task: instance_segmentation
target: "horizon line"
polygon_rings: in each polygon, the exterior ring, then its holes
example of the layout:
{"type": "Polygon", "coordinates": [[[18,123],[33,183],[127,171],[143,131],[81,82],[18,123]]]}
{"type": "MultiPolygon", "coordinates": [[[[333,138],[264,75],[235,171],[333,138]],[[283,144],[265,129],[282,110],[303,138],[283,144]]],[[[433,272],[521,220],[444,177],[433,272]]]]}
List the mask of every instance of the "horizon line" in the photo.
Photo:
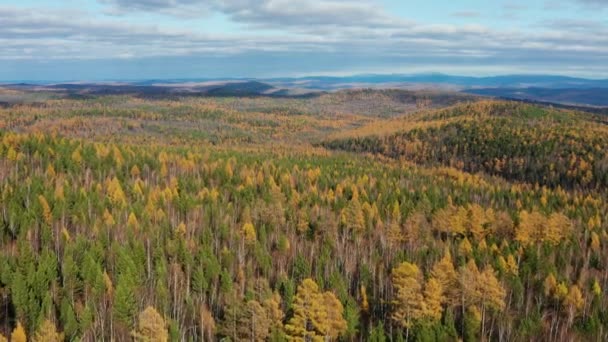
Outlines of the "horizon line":
{"type": "Polygon", "coordinates": [[[602,77],[597,78],[548,73],[513,73],[481,75],[465,74],[455,74],[430,71],[432,72],[408,73],[363,73],[341,74],[322,73],[306,75],[292,76],[279,76],[257,77],[235,76],[209,77],[163,77],[131,78],[117,79],[119,78],[79,79],[46,79],[42,80],[30,79],[0,79],[0,85],[31,84],[83,83],[97,83],[122,82],[126,83],[152,81],[211,81],[236,80],[240,81],[253,80],[292,80],[318,78],[337,78],[335,79],[358,77],[409,77],[432,76],[443,76],[457,78],[484,79],[503,77],[555,77],[591,81],[608,81],[608,78],[602,77]]]}

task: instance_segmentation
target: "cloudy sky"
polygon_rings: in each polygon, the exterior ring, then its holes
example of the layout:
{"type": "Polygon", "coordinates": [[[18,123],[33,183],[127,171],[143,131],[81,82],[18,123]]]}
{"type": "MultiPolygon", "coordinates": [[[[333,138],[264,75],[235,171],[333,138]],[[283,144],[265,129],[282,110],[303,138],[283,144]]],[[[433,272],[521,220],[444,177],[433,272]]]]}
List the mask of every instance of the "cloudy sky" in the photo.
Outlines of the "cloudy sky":
{"type": "Polygon", "coordinates": [[[546,73],[608,79],[608,0],[458,0],[153,0],[0,0],[0,80],[97,80],[175,78],[261,77],[322,75],[345,75],[361,73],[405,73],[440,72],[465,75],[482,75],[546,73]]]}

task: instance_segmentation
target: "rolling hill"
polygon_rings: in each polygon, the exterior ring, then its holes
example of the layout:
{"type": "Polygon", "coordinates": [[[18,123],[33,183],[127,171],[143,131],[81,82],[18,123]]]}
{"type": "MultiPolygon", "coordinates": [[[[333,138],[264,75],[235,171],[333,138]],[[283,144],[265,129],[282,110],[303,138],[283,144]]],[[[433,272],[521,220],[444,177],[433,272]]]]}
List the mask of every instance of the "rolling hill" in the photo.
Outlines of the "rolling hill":
{"type": "Polygon", "coordinates": [[[440,165],[454,167],[469,172],[482,172],[501,176],[507,179],[556,187],[573,188],[603,188],[608,186],[608,123],[607,117],[583,113],[553,109],[512,102],[476,102],[428,112],[360,128],[353,132],[340,133],[340,137],[322,143],[325,147],[352,151],[377,153],[393,158],[403,158],[420,164],[432,166],[440,165]]]}

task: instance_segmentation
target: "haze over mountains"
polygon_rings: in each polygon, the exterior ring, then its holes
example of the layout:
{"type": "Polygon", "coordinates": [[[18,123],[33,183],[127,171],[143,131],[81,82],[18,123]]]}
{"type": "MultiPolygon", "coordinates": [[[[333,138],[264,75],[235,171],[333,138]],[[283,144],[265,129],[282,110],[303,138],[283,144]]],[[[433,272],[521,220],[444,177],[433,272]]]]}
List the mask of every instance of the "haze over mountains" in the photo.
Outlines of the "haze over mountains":
{"type": "MultiPolygon", "coordinates": [[[[367,88],[388,89],[429,90],[462,92],[484,96],[567,105],[602,107],[608,106],[608,79],[589,79],[563,76],[545,75],[509,75],[482,77],[448,75],[439,73],[427,73],[410,75],[392,74],[367,74],[347,76],[319,76],[272,78],[234,78],[216,79],[194,78],[190,79],[132,80],[98,82],[79,81],[58,83],[50,81],[42,82],[30,82],[26,81],[8,82],[1,87],[5,89],[34,91],[75,96],[113,94],[138,94],[148,96],[188,95],[223,96],[313,96],[320,93],[345,89],[367,88]]],[[[0,101],[7,101],[6,93],[0,97],[0,101]]]]}
{"type": "Polygon", "coordinates": [[[427,74],[404,75],[395,74],[387,75],[377,75],[373,74],[338,77],[315,77],[271,79],[271,81],[302,85],[306,84],[309,87],[322,89],[343,88],[348,86],[367,85],[436,85],[467,88],[490,87],[504,87],[521,88],[532,87],[555,88],[581,88],[608,87],[608,79],[596,80],[563,76],[545,75],[510,75],[481,77],[448,75],[440,73],[425,73],[427,74]]]}

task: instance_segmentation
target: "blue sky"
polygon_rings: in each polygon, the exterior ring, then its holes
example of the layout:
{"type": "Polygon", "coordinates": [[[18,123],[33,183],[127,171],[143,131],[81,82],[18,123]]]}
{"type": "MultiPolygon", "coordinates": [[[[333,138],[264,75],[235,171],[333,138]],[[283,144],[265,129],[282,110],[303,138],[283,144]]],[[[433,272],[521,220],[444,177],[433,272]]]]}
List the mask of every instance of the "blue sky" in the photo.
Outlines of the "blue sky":
{"type": "Polygon", "coordinates": [[[471,0],[449,1],[425,0],[59,0],[0,0],[0,80],[105,80],[171,78],[261,77],[322,75],[347,75],[361,73],[405,73],[438,72],[466,75],[534,74],[555,74],[608,79],[608,0],[565,0],[491,1],[471,0]]]}

